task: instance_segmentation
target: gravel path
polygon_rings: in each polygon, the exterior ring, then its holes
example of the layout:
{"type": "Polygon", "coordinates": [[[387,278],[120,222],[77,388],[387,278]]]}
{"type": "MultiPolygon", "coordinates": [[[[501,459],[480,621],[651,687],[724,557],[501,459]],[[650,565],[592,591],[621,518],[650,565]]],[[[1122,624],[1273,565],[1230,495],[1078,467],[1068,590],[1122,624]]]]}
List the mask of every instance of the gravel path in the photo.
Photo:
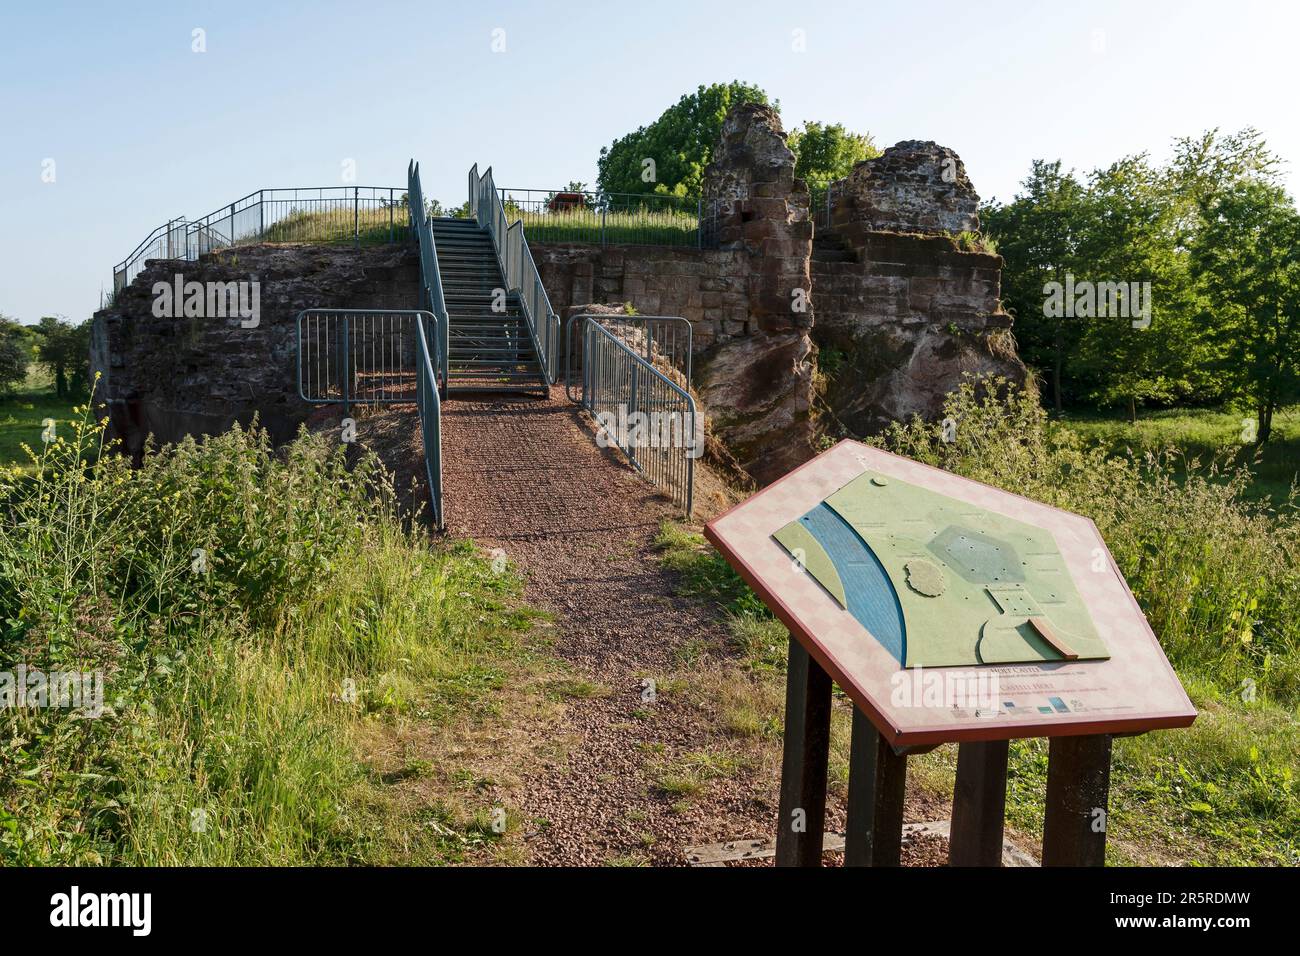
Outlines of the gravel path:
{"type": "MultiPolygon", "coordinates": [[[[527,860],[534,864],[587,865],[638,861],[682,865],[687,846],[770,836],[776,823],[778,766],[718,778],[685,799],[660,785],[666,761],[718,747],[716,730],[682,695],[661,694],[649,704],[643,698],[644,681],[682,670],[680,653],[686,645],[721,652],[728,635],[715,609],[675,595],[672,574],[661,567],[653,542],[661,520],[677,516],[677,510],[631,471],[617,452],[596,447],[590,426],[556,388],[549,399],[453,398],[442,406],[445,504],[449,534],[470,537],[487,549],[500,548],[525,578],[525,600],[556,615],[555,653],[602,692],[569,699],[558,724],[533,729],[554,755],[526,773],[524,786],[496,795],[523,814],[527,860]]],[[[833,800],[827,815],[828,829],[843,829],[843,810],[833,800]]],[[[404,434],[408,428],[389,419],[379,427],[404,434]]],[[[934,809],[919,806],[909,817],[925,819],[934,809]]],[[[419,438],[397,442],[417,450],[419,438]]]]}
{"type": "Polygon", "coordinates": [[[653,543],[661,520],[677,516],[677,510],[628,468],[617,451],[597,448],[589,426],[557,389],[549,400],[453,400],[444,405],[444,483],[449,532],[501,550],[526,578],[526,600],[557,615],[556,653],[608,694],[569,700],[561,725],[538,730],[570,745],[510,798],[525,816],[530,860],[541,864],[596,864],[641,858],[663,863],[683,863],[686,846],[732,836],[767,833],[775,813],[775,780],[764,793],[728,784],[682,802],[655,789],[652,755],[684,753],[705,748],[711,740],[708,727],[663,695],[650,704],[643,700],[644,683],[678,667],[677,652],[688,640],[721,647],[727,637],[722,623],[709,607],[674,595],[671,574],[661,568],[653,543]]]}

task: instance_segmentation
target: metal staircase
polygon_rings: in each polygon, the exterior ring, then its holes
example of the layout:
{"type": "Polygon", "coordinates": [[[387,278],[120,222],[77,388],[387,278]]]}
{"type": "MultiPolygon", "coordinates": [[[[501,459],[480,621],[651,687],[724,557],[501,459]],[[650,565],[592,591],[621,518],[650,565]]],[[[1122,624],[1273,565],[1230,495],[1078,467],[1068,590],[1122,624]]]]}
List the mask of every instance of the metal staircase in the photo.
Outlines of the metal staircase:
{"type": "MultiPolygon", "coordinates": [[[[419,309],[400,310],[311,308],[298,316],[297,355],[299,395],[306,402],[352,404],[416,404],[432,518],[436,527],[444,527],[441,437],[442,397],[458,393],[530,392],[548,396],[560,373],[562,356],[568,358],[568,393],[588,410],[640,473],[692,512],[693,460],[703,451],[703,423],[689,390],[691,343],[690,324],[680,317],[579,315],[569,322],[569,339],[576,321],[583,321],[581,398],[574,392],[572,343],[563,343],[559,317],[552,308],[519,219],[510,224],[490,169],[480,176],[475,165],[469,172],[469,218],[430,218],[416,163],[409,163],[407,199],[410,229],[419,257],[419,309]]],[[[396,219],[391,206],[384,206],[392,222],[396,219]]]]}
{"type": "Polygon", "coordinates": [[[429,219],[448,319],[447,394],[474,391],[546,391],[548,383],[518,292],[508,290],[490,233],[473,219],[429,219]]]}

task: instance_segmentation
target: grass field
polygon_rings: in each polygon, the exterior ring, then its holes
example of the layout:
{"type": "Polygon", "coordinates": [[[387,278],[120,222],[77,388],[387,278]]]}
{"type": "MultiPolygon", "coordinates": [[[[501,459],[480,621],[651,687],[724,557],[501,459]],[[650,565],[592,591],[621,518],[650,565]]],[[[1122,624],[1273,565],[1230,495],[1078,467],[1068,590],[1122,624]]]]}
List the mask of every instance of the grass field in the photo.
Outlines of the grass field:
{"type": "Polygon", "coordinates": [[[300,242],[321,243],[347,243],[356,241],[362,244],[372,244],[405,240],[409,233],[409,211],[405,205],[381,208],[369,207],[358,210],[355,216],[352,209],[341,205],[338,209],[321,211],[309,210],[290,213],[268,226],[264,236],[256,241],[294,243],[300,242]]]}
{"type": "Polygon", "coordinates": [[[1203,463],[1216,455],[1238,464],[1248,464],[1254,475],[1246,496],[1252,498],[1268,497],[1279,504],[1285,500],[1292,484],[1300,480],[1300,405],[1280,410],[1275,416],[1273,439],[1260,450],[1243,441],[1243,418],[1252,423],[1254,419],[1228,410],[1174,409],[1143,413],[1136,424],[1130,424],[1126,417],[1115,415],[1068,413],[1060,423],[1088,440],[1098,441],[1114,453],[1122,452],[1127,446],[1137,452],[1174,447],[1190,458],[1199,458],[1203,463]]]}
{"type": "Polygon", "coordinates": [[[67,431],[75,401],[71,399],[59,399],[54,395],[53,380],[43,373],[32,369],[25,384],[11,395],[0,396],[0,465],[15,465],[29,474],[36,468],[21,446],[25,444],[39,454],[43,444],[41,439],[45,420],[51,418],[56,421],[56,432],[67,431]]]}
{"type": "MultiPolygon", "coordinates": [[[[0,516],[0,671],[17,663],[104,671],[111,714],[85,721],[59,711],[0,711],[0,863],[269,864],[517,862],[519,818],[490,802],[491,781],[525,766],[521,755],[500,753],[502,717],[547,724],[548,688],[569,677],[552,657],[537,616],[519,604],[520,581],[491,567],[469,544],[439,548],[401,524],[385,477],[368,458],[347,470],[340,456],[312,437],[274,455],[261,435],[239,432],[158,455],[137,471],[113,456],[91,472],[82,467],[95,436],[38,375],[0,405],[0,463],[26,461],[24,442],[45,459],[0,482],[8,507],[0,516]],[[57,420],[56,443],[40,442],[45,418],[57,420]],[[205,571],[195,571],[196,548],[211,556],[205,571]]],[[[1264,482],[1198,471],[1181,454],[1134,460],[1107,450],[1181,445],[1202,456],[1232,439],[1233,416],[1206,411],[1154,415],[1136,427],[1098,416],[1049,425],[1035,406],[982,404],[963,392],[947,410],[960,423],[956,443],[943,443],[932,425],[909,424],[885,440],[899,452],[1084,513],[1096,520],[1201,715],[1192,728],[1116,740],[1109,835],[1111,863],[1300,864],[1300,523],[1294,509],[1270,507],[1257,491],[1280,495],[1300,418],[1294,408],[1279,417],[1279,444],[1264,482]]],[[[735,654],[727,663],[686,660],[674,681],[737,747],[725,760],[663,769],[663,792],[686,793],[702,779],[773,769],[780,744],[785,631],[699,535],[668,525],[661,536],[663,560],[681,574],[682,590],[715,603],[730,621],[735,654]]],[[[1028,842],[1040,837],[1046,764],[1045,742],[1030,739],[1011,746],[1008,822],[1028,842]]],[[[956,751],[945,747],[910,761],[910,779],[939,800],[950,796],[956,751]]],[[[842,793],[847,773],[847,709],[840,697],[832,738],[832,788],[842,793]]]]}
{"type": "MultiPolygon", "coordinates": [[[[696,247],[699,242],[699,219],[693,206],[687,211],[647,208],[609,210],[603,217],[599,211],[583,208],[556,212],[528,210],[506,205],[508,223],[523,219],[527,239],[534,243],[645,244],[696,247]]],[[[409,233],[409,213],[402,207],[361,209],[355,221],[352,209],[340,207],[334,210],[307,210],[291,213],[269,225],[262,236],[247,241],[278,243],[358,243],[366,245],[405,240],[409,233]]]]}

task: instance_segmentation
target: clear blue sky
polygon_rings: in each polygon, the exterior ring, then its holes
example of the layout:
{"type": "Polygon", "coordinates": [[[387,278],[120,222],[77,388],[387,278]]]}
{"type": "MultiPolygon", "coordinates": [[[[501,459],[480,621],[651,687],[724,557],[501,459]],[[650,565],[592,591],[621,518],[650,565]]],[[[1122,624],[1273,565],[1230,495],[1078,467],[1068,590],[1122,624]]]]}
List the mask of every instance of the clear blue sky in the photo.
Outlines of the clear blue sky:
{"type": "Polygon", "coordinates": [[[908,3],[663,0],[655,3],[331,2],[3,2],[0,26],[0,312],[28,322],[58,312],[79,320],[93,312],[112,269],[154,226],[177,215],[201,216],[260,187],[339,184],[343,160],[355,159],[359,185],[402,185],[408,157],[420,159],[426,193],[453,204],[463,201],[469,164],[492,164],[500,185],[546,188],[577,179],[592,183],[599,149],[703,83],[743,78],[780,99],[787,129],[811,118],[870,132],[882,147],[903,139],[932,139],[959,151],[981,196],[1009,198],[1035,158],[1057,158],[1083,171],[1144,149],[1163,159],[1174,136],[1255,125],[1287,160],[1292,194],[1300,183],[1300,109],[1296,104],[1300,4],[1289,2],[908,3]],[[193,29],[206,30],[207,53],[191,52],[193,29]],[[505,53],[491,51],[495,29],[505,30],[505,53]],[[46,159],[54,159],[55,182],[41,182],[46,159]],[[806,52],[793,50],[794,30],[804,30],[806,52]]]}

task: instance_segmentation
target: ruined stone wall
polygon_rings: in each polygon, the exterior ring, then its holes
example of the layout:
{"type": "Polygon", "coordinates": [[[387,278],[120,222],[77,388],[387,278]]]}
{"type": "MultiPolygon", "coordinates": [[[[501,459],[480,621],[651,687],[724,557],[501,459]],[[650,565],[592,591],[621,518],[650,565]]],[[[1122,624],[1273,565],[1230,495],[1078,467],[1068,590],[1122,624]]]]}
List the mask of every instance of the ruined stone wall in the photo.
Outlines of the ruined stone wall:
{"type": "Polygon", "coordinates": [[[979,200],[960,158],[954,151],[930,141],[904,141],[886,149],[880,157],[857,164],[849,176],[834,183],[830,189],[833,230],[849,237],[857,237],[869,232],[896,232],[930,234],[955,234],[979,229],[979,200]]]}
{"type": "Polygon", "coordinates": [[[640,314],[682,316],[691,322],[695,350],[700,353],[731,337],[750,334],[757,326],[749,308],[747,267],[738,252],[657,246],[599,247],[577,244],[534,245],[531,249],[553,308],[562,315],[576,305],[632,303],[640,314]]]}
{"type": "Polygon", "coordinates": [[[852,434],[875,434],[893,421],[938,416],[943,396],[959,383],[963,374],[1000,374],[1020,382],[1024,376],[1006,333],[1011,319],[999,307],[1000,257],[959,250],[949,238],[877,232],[868,235],[861,260],[815,255],[812,262],[813,287],[818,311],[814,337],[822,351],[825,402],[840,424],[852,434]]]}
{"type": "Polygon", "coordinates": [[[761,483],[779,476],[813,455],[819,431],[860,436],[878,433],[887,423],[916,415],[935,420],[946,396],[966,374],[997,374],[1022,384],[1026,375],[1008,331],[1011,321],[999,306],[1001,258],[969,247],[979,226],[979,201],[958,154],[932,142],[906,141],[855,167],[850,176],[832,185],[831,224],[814,237],[805,185],[793,176],[794,161],[774,111],[748,103],[729,114],[706,178],[705,208],[720,210],[709,231],[722,248],[705,250],[644,246],[598,248],[578,245],[538,245],[533,252],[553,305],[561,314],[578,305],[631,303],[642,314],[681,315],[693,323],[698,388],[712,426],[745,469],[761,483]],[[820,403],[814,397],[816,365],[821,364],[820,403]],[[817,405],[827,414],[814,420],[817,405]]]}
{"type": "Polygon", "coordinates": [[[418,308],[418,258],[410,247],[399,244],[358,248],[342,246],[247,246],[208,255],[195,262],[151,262],[111,307],[95,313],[92,335],[92,370],[101,373],[95,397],[107,406],[112,434],[122,439],[127,450],[137,456],[148,434],[160,443],[175,442],[186,435],[218,434],[237,422],[247,424],[256,413],[275,441],[289,440],[313,409],[298,397],[296,357],[296,316],[305,308],[418,308]],[[259,281],[260,311],[256,328],[243,328],[239,318],[161,318],[153,315],[153,284],[172,281],[178,272],[188,281],[208,282],[259,281]]]}
{"type": "Polygon", "coordinates": [[[631,303],[640,314],[680,315],[692,322],[695,353],[695,387],[708,416],[711,432],[719,437],[742,468],[762,484],[779,477],[815,454],[817,429],[813,414],[814,390],[810,259],[812,244],[808,189],[793,173],[794,160],[775,110],[747,103],[731,112],[724,122],[721,138],[705,177],[705,206],[716,213],[709,226],[719,248],[705,250],[649,246],[595,248],[575,245],[537,245],[532,250],[553,307],[562,315],[575,305],[631,303]]]}
{"type": "Polygon", "coordinates": [[[944,398],[967,375],[997,375],[1023,385],[1028,373],[1016,355],[1010,333],[1011,319],[999,305],[1001,257],[961,245],[958,236],[968,243],[979,228],[979,199],[957,153],[931,142],[905,141],[886,150],[880,157],[857,164],[849,176],[831,185],[832,211],[830,228],[815,241],[812,268],[817,317],[813,337],[823,350],[824,399],[841,430],[858,435],[877,433],[891,422],[917,415],[932,420],[940,415],[944,398]]]}
{"type": "MultiPolygon", "coordinates": [[[[554,308],[563,316],[582,306],[632,304],[641,315],[684,315],[694,326],[694,383],[713,436],[723,441],[735,462],[761,484],[776,479],[815,454],[823,433],[866,435],[913,414],[934,420],[964,373],[996,373],[1023,382],[1027,374],[1016,356],[999,300],[1001,259],[978,250],[978,198],[957,154],[932,142],[900,142],[832,186],[830,225],[815,236],[806,185],[794,176],[794,160],[776,112],[767,107],[746,103],[729,112],[704,182],[710,249],[634,246],[535,245],[532,251],[554,308]]],[[[158,319],[151,312],[153,282],[173,279],[175,263],[151,263],[115,306],[96,315],[93,366],[103,374],[98,396],[109,405],[114,430],[135,451],[150,431],[161,441],[222,430],[257,413],[277,440],[288,438],[312,410],[296,394],[295,316],[306,307],[415,309],[418,299],[418,260],[411,247],[254,246],[227,251],[179,267],[188,281],[261,281],[262,313],[258,329],[241,329],[239,319],[158,319]]]]}

